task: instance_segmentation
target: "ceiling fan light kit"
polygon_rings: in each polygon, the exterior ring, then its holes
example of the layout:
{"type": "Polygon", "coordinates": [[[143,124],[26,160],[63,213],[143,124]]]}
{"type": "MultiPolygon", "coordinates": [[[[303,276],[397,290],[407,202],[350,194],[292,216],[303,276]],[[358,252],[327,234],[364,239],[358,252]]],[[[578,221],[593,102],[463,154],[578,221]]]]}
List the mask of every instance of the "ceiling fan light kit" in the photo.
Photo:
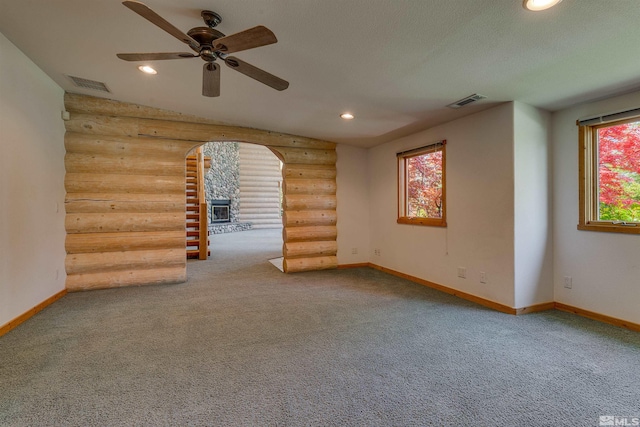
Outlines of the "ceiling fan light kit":
{"type": "Polygon", "coordinates": [[[142,72],[148,74],[153,75],[157,74],[157,71],[153,68],[150,66],[146,65],[137,66],[139,67],[137,68],[142,72]]]}
{"type": "Polygon", "coordinates": [[[199,57],[204,60],[203,74],[202,95],[209,97],[216,97],[220,95],[220,66],[215,62],[219,59],[229,67],[268,86],[280,91],[287,89],[290,83],[278,77],[228,54],[276,43],[277,39],[271,30],[263,26],[258,26],[227,36],[214,28],[222,21],[221,16],[213,11],[203,10],[201,16],[207,26],[191,28],[186,34],[171,24],[144,4],[137,1],[123,1],[124,5],[163,30],[189,46],[196,53],[180,52],[148,53],[121,53],[116,56],[124,61],[145,61],[183,59],[199,57]]]}

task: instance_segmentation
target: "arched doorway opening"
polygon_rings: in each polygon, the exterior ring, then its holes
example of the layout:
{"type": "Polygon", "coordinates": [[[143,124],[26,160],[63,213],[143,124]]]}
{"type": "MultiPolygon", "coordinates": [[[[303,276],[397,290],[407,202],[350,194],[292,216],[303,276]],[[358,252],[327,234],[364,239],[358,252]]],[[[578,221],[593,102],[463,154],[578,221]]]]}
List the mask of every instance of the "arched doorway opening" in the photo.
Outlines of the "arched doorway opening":
{"type": "MultiPolygon", "coordinates": [[[[198,147],[187,156],[187,258],[229,262],[228,253],[233,253],[232,261],[236,261],[238,257],[249,257],[255,262],[270,262],[283,272],[282,205],[282,161],[267,147],[255,144],[231,141],[219,142],[213,141],[198,147]],[[205,249],[205,257],[198,257],[204,253],[199,250],[199,215],[189,213],[195,212],[199,213],[200,209],[205,209],[208,245],[205,249]],[[205,165],[202,182],[197,181],[196,166],[197,155],[205,165]],[[190,180],[199,183],[198,191],[202,191],[204,204],[200,206],[199,201],[190,196],[190,192],[195,193],[195,185],[190,180]]],[[[211,270],[215,272],[217,266],[210,266],[211,270]]]]}

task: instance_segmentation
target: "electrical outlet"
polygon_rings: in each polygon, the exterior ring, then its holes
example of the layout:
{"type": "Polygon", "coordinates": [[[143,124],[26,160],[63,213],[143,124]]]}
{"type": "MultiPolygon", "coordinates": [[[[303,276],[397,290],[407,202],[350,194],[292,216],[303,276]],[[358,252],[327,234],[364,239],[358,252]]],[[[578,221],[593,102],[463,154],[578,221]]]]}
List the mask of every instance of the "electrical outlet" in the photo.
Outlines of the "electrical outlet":
{"type": "Polygon", "coordinates": [[[358,248],[352,248],[352,249],[351,253],[354,254],[358,254],[358,248]]]}
{"type": "Polygon", "coordinates": [[[458,277],[461,278],[465,278],[466,280],[466,274],[467,272],[465,267],[458,267],[458,277]]]}
{"type": "Polygon", "coordinates": [[[564,276],[564,287],[568,289],[572,289],[572,277],[570,276],[564,276]]]}
{"type": "Polygon", "coordinates": [[[374,251],[374,255],[379,256],[381,255],[381,250],[379,248],[375,248],[374,251]]]}
{"type": "Polygon", "coordinates": [[[482,271],[480,273],[480,283],[487,283],[487,279],[486,272],[482,271]]]}

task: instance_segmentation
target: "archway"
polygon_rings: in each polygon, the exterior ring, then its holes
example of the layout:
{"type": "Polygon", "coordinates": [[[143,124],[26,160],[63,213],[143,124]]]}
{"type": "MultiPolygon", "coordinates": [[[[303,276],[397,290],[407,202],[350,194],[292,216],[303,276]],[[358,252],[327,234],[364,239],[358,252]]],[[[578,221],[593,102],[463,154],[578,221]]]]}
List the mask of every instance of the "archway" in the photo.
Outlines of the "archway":
{"type": "Polygon", "coordinates": [[[185,185],[184,158],[191,149],[208,141],[240,141],[268,146],[283,162],[283,251],[285,272],[294,272],[337,267],[336,191],[335,143],[259,130],[219,125],[200,118],[137,105],[81,95],[65,94],[65,108],[72,114],[65,124],[66,208],[67,290],[78,290],[161,283],[178,283],[186,280],[186,263],[184,255],[184,191],[185,185]]]}
{"type": "MultiPolygon", "coordinates": [[[[283,265],[282,216],[282,163],[267,146],[240,142],[225,142],[211,141],[194,149],[187,158],[187,258],[205,259],[209,253],[210,267],[213,275],[218,271],[230,271],[219,262],[229,262],[236,265],[246,265],[237,258],[246,258],[261,264],[270,262],[281,270],[283,265]],[[203,223],[207,225],[208,234],[200,234],[204,231],[203,223]],[[209,244],[205,246],[200,243],[208,240],[209,244]]],[[[195,264],[188,263],[188,275],[195,264]]]]}

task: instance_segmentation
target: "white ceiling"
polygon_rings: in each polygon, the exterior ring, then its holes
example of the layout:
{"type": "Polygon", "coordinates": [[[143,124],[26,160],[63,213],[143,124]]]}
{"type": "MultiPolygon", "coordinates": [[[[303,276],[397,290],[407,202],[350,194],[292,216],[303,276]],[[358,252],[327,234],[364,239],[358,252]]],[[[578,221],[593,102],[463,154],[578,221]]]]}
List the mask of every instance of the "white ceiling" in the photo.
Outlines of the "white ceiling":
{"type": "Polygon", "coordinates": [[[565,0],[552,10],[536,13],[522,9],[522,0],[144,0],[145,4],[181,30],[204,25],[199,12],[205,8],[221,14],[224,21],[216,28],[227,35],[261,24],[275,32],[279,43],[234,54],[239,58],[289,81],[291,87],[280,93],[223,65],[220,98],[201,97],[202,60],[155,61],[156,77],[141,74],[134,63],[116,59],[116,53],[190,51],[187,46],[122,5],[119,0],[0,0],[0,31],[65,90],[161,108],[196,115],[229,124],[259,128],[363,146],[373,146],[502,102],[515,100],[551,110],[615,94],[640,89],[640,2],[636,0],[565,0]],[[104,82],[112,92],[108,94],[74,87],[65,74],[104,82]],[[444,106],[476,92],[489,98],[456,111],[444,106]],[[337,116],[346,110],[356,114],[356,119],[346,123],[337,116]]]}

